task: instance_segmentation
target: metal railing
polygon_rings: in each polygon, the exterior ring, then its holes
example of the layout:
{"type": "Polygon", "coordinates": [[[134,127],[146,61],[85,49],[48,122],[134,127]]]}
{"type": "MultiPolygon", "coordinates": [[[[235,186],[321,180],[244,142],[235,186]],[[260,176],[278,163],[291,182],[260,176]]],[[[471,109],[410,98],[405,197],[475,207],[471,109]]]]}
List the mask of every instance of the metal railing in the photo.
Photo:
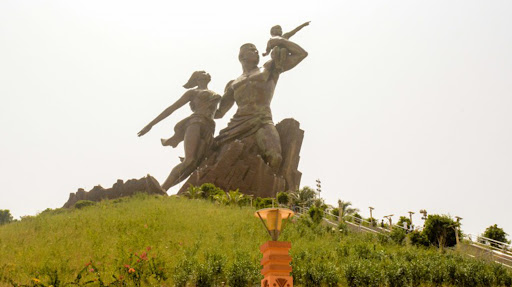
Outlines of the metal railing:
{"type": "MultiPolygon", "coordinates": [[[[462,240],[467,242],[472,247],[487,253],[494,261],[512,269],[512,249],[511,245],[479,235],[463,234],[462,240]]],[[[418,226],[409,228],[396,224],[384,228],[378,225],[378,220],[371,222],[365,219],[357,217],[353,215],[344,215],[344,223],[359,229],[361,231],[382,234],[389,234],[393,228],[399,228],[405,230],[406,232],[410,232],[414,230],[420,231],[424,228],[418,226]]],[[[330,225],[336,227],[340,224],[339,216],[332,214],[332,209],[326,209],[323,220],[330,225]]],[[[299,205],[291,208],[300,216],[308,212],[309,208],[300,207],[299,205]]],[[[474,255],[468,254],[468,255],[472,256],[474,255]]]]}

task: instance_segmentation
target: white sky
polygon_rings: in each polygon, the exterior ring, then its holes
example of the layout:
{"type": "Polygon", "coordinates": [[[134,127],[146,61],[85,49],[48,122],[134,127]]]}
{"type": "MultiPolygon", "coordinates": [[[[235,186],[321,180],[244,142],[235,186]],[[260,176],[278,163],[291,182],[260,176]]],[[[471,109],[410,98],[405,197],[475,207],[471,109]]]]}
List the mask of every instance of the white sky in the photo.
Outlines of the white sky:
{"type": "MultiPolygon", "coordinates": [[[[338,198],[351,201],[367,218],[369,205],[375,207],[374,218],[395,213],[395,221],[410,210],[415,211],[419,222],[419,210],[463,217],[463,231],[476,234],[495,223],[512,234],[512,128],[512,1],[256,1],[35,1],[1,0],[0,8],[0,209],[9,209],[16,217],[62,206],[71,193],[81,187],[87,190],[98,184],[108,188],[118,179],[140,178],[149,173],[162,182],[183,153],[182,144],[176,149],[160,146],[159,138],[170,136],[175,124],[191,112],[186,106],[156,126],[141,139],[136,136],[137,132],[186,91],[182,86],[193,71],[204,69],[212,75],[211,89],[221,94],[226,83],[242,72],[236,55],[241,44],[251,41],[264,50],[271,26],[281,24],[286,32],[309,19],[313,22],[292,38],[309,52],[309,56],[293,70],[283,74],[276,90],[272,106],[275,123],[288,117],[297,118],[305,132],[299,169],[303,172],[302,185],[314,186],[318,177],[322,182],[322,197],[334,205],[338,198]]],[[[217,125],[217,131],[226,126],[234,108],[217,125]]]]}

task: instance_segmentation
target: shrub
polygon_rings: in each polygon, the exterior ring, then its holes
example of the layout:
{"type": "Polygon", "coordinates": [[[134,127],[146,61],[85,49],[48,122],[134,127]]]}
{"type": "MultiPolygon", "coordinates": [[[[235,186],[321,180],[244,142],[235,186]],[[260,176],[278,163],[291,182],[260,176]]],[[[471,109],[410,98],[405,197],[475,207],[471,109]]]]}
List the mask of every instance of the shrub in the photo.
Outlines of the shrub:
{"type": "Polygon", "coordinates": [[[288,193],[286,192],[278,192],[276,198],[278,203],[281,204],[286,205],[290,202],[290,198],[288,193]]]}
{"type": "Polygon", "coordinates": [[[358,262],[354,262],[350,264],[346,267],[345,273],[345,277],[347,281],[349,287],[362,287],[360,286],[369,287],[378,287],[383,285],[382,278],[380,271],[380,266],[377,266],[370,261],[362,261],[358,262]]]}
{"type": "Polygon", "coordinates": [[[396,262],[396,261],[391,264],[384,264],[384,271],[387,283],[389,287],[400,287],[407,286],[410,280],[411,274],[410,270],[406,264],[400,261],[396,262]]]}
{"type": "Polygon", "coordinates": [[[225,256],[217,253],[205,253],[205,260],[206,264],[209,268],[213,279],[213,285],[215,286],[222,280],[224,275],[226,262],[227,260],[225,256]]]}
{"type": "Polygon", "coordinates": [[[419,246],[429,246],[429,242],[428,239],[425,234],[422,233],[416,230],[415,230],[411,232],[407,235],[412,245],[419,246]]]}
{"type": "Polygon", "coordinates": [[[208,264],[197,264],[194,271],[195,285],[197,287],[207,287],[214,286],[214,280],[212,270],[208,264]]]}
{"type": "Polygon", "coordinates": [[[202,195],[203,197],[208,199],[213,200],[215,195],[222,194],[226,193],[220,188],[211,183],[205,183],[201,185],[199,189],[202,191],[202,195]]]}
{"type": "Polygon", "coordinates": [[[402,245],[404,242],[405,237],[406,239],[406,235],[407,235],[405,230],[399,227],[394,227],[390,234],[390,238],[396,243],[402,245]]]}
{"type": "Polygon", "coordinates": [[[257,197],[254,201],[254,206],[258,209],[267,208],[272,207],[273,199],[271,198],[263,198],[257,197]]]}
{"type": "Polygon", "coordinates": [[[185,257],[181,259],[175,267],[174,270],[172,278],[176,287],[185,287],[187,283],[191,278],[190,279],[192,272],[193,274],[193,267],[197,265],[197,262],[194,257],[185,255],[185,257]]]}
{"type": "Polygon", "coordinates": [[[13,222],[13,217],[10,212],[10,210],[0,210],[0,225],[6,224],[11,222],[12,220],[13,222]]]}
{"type": "Polygon", "coordinates": [[[309,209],[308,213],[310,217],[313,221],[314,223],[319,224],[322,220],[324,216],[324,213],[322,209],[314,206],[313,206],[309,209]]]}
{"type": "Polygon", "coordinates": [[[505,286],[509,287],[512,286],[512,275],[508,272],[507,271],[505,267],[504,267],[500,264],[494,264],[492,268],[492,272],[494,275],[496,279],[496,285],[501,286],[505,286]]]}
{"type": "Polygon", "coordinates": [[[92,206],[96,204],[97,203],[89,200],[80,200],[75,203],[74,207],[78,209],[81,209],[85,207],[92,206]]]}
{"type": "Polygon", "coordinates": [[[259,279],[260,267],[258,263],[252,262],[248,254],[238,252],[235,257],[232,264],[228,267],[227,274],[227,282],[229,286],[234,287],[245,287],[256,282],[259,279]]]}

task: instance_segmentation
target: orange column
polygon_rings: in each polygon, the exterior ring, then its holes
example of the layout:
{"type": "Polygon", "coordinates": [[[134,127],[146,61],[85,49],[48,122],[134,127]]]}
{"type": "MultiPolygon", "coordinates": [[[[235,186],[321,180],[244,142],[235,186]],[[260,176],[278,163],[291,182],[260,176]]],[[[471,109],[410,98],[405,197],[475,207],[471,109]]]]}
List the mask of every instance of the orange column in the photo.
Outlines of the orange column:
{"type": "Polygon", "coordinates": [[[288,252],[291,247],[291,242],[275,241],[269,241],[260,246],[260,250],[263,255],[261,262],[262,268],[261,272],[264,278],[261,282],[261,287],[293,287],[293,277],[289,275],[293,268],[290,265],[292,259],[288,252]]]}

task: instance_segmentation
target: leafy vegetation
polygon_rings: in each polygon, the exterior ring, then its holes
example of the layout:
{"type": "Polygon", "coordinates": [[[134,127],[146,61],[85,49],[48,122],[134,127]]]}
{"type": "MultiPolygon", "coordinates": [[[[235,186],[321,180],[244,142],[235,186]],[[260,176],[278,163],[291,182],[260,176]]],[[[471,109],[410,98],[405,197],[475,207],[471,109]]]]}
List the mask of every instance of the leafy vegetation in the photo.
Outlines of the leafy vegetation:
{"type": "Polygon", "coordinates": [[[13,221],[13,217],[10,212],[10,210],[0,210],[0,225],[6,224],[11,222],[13,221]]]}
{"type": "MultiPolygon", "coordinates": [[[[259,246],[269,239],[248,200],[237,191],[226,192],[205,185],[187,195],[195,200],[175,196],[167,197],[140,195],[127,199],[100,202],[86,208],[47,210],[34,217],[30,217],[0,227],[0,279],[0,286],[199,286],[256,286],[261,279],[259,246]]],[[[323,225],[321,218],[325,212],[323,203],[310,198],[307,202],[312,206],[308,215],[293,218],[281,235],[281,239],[292,242],[291,254],[295,286],[470,286],[512,286],[512,273],[503,266],[470,258],[450,250],[440,253],[437,248],[412,245],[397,244],[386,235],[350,234],[343,221],[338,228],[323,225]]],[[[252,205],[269,204],[269,199],[254,198],[252,205]]],[[[412,232],[417,238],[417,242],[428,239],[423,235],[412,232]]]]}
{"type": "MultiPolygon", "coordinates": [[[[496,223],[493,225],[488,227],[485,231],[483,235],[485,237],[504,243],[508,244],[511,242],[507,240],[507,234],[503,229],[498,227],[496,223]]],[[[496,247],[499,247],[497,243],[492,242],[491,244],[496,247]]]]}
{"type": "Polygon", "coordinates": [[[459,232],[459,237],[461,236],[459,228],[459,223],[455,221],[447,215],[428,215],[424,225],[423,233],[431,244],[439,247],[439,248],[455,246],[456,242],[456,232],[459,232]]]}

